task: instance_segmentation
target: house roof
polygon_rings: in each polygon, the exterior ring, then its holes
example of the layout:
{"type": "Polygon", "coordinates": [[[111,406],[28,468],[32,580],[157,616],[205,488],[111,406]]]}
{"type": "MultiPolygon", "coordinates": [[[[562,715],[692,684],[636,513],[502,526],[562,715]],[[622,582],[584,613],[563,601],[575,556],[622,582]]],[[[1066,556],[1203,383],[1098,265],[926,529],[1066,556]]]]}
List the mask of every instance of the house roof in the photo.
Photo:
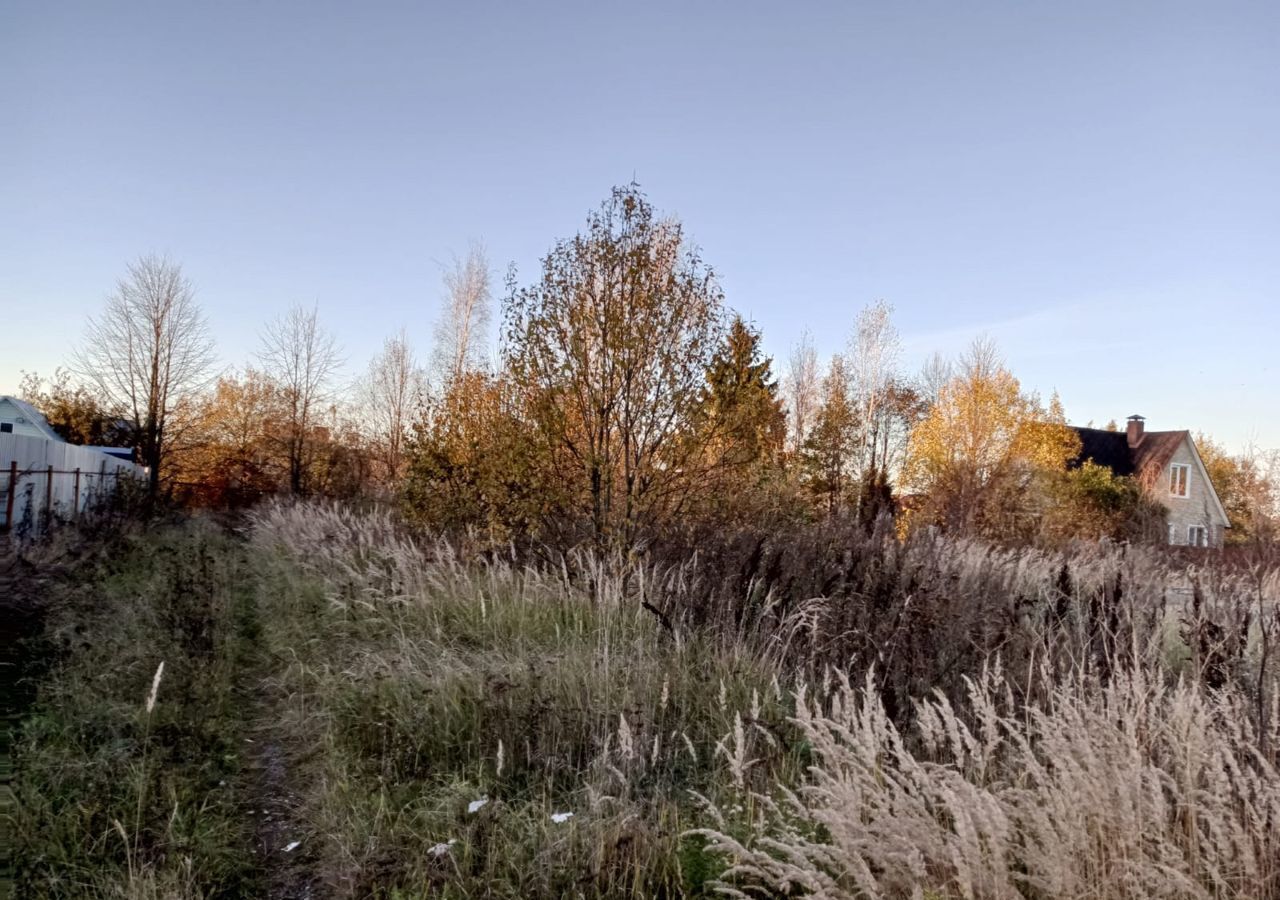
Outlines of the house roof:
{"type": "Polygon", "coordinates": [[[1185,440],[1190,437],[1190,432],[1185,430],[1175,431],[1145,432],[1133,452],[1135,468],[1140,478],[1159,474],[1185,440]]]}
{"type": "Polygon", "coordinates": [[[1081,451],[1071,463],[1072,467],[1076,467],[1087,461],[1109,468],[1117,475],[1129,476],[1135,473],[1135,463],[1124,432],[1082,427],[1073,427],[1081,442],[1081,451]]]}
{"type": "Polygon", "coordinates": [[[8,395],[2,395],[0,399],[0,403],[7,402],[13,405],[20,413],[27,423],[41,431],[48,439],[60,441],[64,439],[52,428],[43,414],[27,401],[8,395]]]}
{"type": "Polygon", "coordinates": [[[1077,466],[1088,460],[1110,468],[1116,475],[1127,476],[1150,477],[1162,471],[1179,447],[1191,435],[1188,430],[1166,431],[1148,431],[1143,433],[1136,447],[1129,446],[1126,432],[1072,426],[1081,441],[1082,449],[1070,465],[1077,466]]]}

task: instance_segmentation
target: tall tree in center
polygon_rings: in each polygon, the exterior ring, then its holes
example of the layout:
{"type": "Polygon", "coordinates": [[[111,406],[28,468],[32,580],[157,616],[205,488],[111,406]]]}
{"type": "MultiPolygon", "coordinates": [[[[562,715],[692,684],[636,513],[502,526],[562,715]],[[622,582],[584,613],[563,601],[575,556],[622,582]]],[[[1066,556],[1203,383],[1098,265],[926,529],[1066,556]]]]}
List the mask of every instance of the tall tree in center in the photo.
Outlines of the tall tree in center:
{"type": "Polygon", "coordinates": [[[543,260],[541,280],[523,288],[511,282],[504,307],[504,360],[516,383],[529,392],[527,406],[544,436],[568,468],[581,493],[595,538],[606,543],[630,542],[645,525],[680,505],[696,485],[701,449],[693,437],[706,370],[722,333],[722,293],[712,272],[685,238],[679,221],[659,217],[635,184],[616,188],[577,236],[557,244],[543,260]]]}

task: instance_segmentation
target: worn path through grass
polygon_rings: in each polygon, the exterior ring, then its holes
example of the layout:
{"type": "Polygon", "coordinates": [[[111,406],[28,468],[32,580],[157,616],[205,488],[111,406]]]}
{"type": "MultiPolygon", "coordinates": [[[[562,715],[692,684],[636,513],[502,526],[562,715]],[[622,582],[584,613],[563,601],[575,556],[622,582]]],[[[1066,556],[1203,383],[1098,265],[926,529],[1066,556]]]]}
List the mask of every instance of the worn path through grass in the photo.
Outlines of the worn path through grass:
{"type": "Polygon", "coordinates": [[[313,896],[304,851],[283,852],[299,830],[292,819],[294,794],[280,741],[259,612],[262,565],[245,541],[208,520],[184,520],[114,535],[63,535],[57,544],[38,546],[5,560],[3,594],[17,632],[4,668],[15,684],[6,732],[12,736],[15,805],[6,815],[15,837],[15,897],[222,898],[263,897],[296,900],[313,896]]]}

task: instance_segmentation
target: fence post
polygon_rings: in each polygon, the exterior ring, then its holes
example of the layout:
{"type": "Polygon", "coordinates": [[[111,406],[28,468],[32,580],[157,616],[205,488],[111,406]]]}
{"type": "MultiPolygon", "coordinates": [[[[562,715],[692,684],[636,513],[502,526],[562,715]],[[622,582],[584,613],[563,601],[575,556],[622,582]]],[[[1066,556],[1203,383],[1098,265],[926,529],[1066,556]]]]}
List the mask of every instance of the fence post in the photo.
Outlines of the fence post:
{"type": "Polygon", "coordinates": [[[52,524],[52,495],[54,468],[51,464],[47,467],[47,475],[45,504],[44,515],[44,529],[47,533],[51,528],[52,524]]]}
{"type": "Polygon", "coordinates": [[[78,522],[80,517],[80,503],[81,499],[80,495],[81,473],[80,467],[76,467],[74,471],[74,487],[73,510],[74,521],[78,522]]]}
{"type": "Polygon", "coordinates": [[[12,531],[12,524],[15,500],[17,475],[17,463],[15,459],[10,466],[6,502],[6,513],[4,525],[4,530],[6,533],[12,531]]]}

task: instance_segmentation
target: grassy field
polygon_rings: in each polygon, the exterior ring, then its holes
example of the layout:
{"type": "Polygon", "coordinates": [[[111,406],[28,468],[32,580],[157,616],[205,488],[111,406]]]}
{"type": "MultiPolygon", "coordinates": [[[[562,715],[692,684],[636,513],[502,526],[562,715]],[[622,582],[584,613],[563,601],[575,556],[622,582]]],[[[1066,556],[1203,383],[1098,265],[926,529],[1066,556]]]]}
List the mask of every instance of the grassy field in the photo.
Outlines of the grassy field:
{"type": "Polygon", "coordinates": [[[239,533],[189,520],[113,537],[73,554],[44,549],[41,622],[25,643],[33,692],[15,744],[18,897],[683,897],[739,891],[762,896],[1009,898],[1280,897],[1280,712],[1267,659],[1277,585],[1275,572],[1193,573],[1139,553],[1098,550],[1062,557],[849,533],[704,548],[697,558],[661,565],[578,556],[534,566],[499,556],[464,558],[448,545],[410,539],[387,518],[321,506],[263,507],[239,533]]]}
{"type": "Polygon", "coordinates": [[[7,582],[12,594],[41,602],[42,627],[27,638],[25,651],[36,668],[34,702],[24,713],[15,747],[17,897],[138,897],[256,896],[260,874],[249,852],[252,831],[241,812],[242,735],[252,692],[257,638],[256,587],[243,543],[206,524],[187,523],[93,540],[83,548],[39,547],[34,565],[10,561],[7,582]]]}

